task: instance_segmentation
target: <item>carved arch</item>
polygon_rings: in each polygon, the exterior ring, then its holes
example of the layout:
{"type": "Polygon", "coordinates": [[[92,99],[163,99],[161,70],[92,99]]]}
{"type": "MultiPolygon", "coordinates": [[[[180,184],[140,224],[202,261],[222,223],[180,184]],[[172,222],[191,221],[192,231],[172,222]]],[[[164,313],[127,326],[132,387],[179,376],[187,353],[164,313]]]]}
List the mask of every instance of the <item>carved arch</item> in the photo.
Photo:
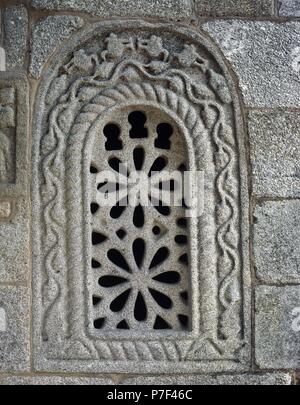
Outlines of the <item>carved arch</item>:
{"type": "Polygon", "coordinates": [[[42,329],[36,336],[36,350],[43,358],[38,357],[37,364],[52,363],[56,371],[62,365],[69,368],[88,360],[87,369],[106,371],[113,370],[116,361],[124,372],[141,368],[140,361],[148,361],[148,370],[154,370],[158,362],[165,361],[164,368],[168,370],[188,370],[190,361],[200,368],[207,362],[222,362],[225,369],[232,361],[239,368],[245,360],[245,347],[247,343],[247,292],[248,279],[247,256],[247,188],[245,155],[243,143],[239,101],[226,67],[207,39],[198,34],[168,26],[164,29],[176,37],[178,52],[172,51],[170,36],[166,35],[163,39],[153,35],[154,26],[145,23],[142,37],[131,31],[131,23],[124,23],[125,34],[108,34],[114,29],[102,23],[96,29],[89,30],[76,40],[82,49],[72,44],[56,58],[42,85],[37,102],[37,109],[42,104],[44,108],[35,123],[34,168],[34,193],[37,197],[34,206],[35,225],[39,231],[35,239],[37,279],[33,297],[39,306],[35,314],[42,329]],[[95,133],[93,129],[107,110],[132,103],[155,106],[164,110],[177,121],[186,139],[190,155],[195,157],[195,169],[205,171],[206,215],[191,224],[194,237],[192,268],[194,325],[191,334],[181,336],[170,334],[160,338],[150,335],[145,339],[119,339],[116,334],[98,339],[90,335],[87,325],[86,293],[88,283],[85,258],[89,247],[84,234],[84,195],[88,194],[86,177],[89,151],[95,133]],[[102,46],[95,52],[95,44],[103,40],[102,46]],[[103,361],[112,362],[104,370],[103,361]]]}

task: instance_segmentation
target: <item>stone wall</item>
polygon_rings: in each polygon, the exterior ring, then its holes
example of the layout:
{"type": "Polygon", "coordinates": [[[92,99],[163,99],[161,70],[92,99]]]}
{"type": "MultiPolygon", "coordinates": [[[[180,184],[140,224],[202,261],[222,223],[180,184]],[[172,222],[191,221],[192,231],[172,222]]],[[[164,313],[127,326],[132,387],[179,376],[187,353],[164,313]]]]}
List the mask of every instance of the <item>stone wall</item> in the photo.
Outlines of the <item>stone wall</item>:
{"type": "MultiPolygon", "coordinates": [[[[16,1],[1,0],[0,8],[0,264],[0,384],[195,384],[286,385],[299,383],[300,353],[300,85],[300,2],[296,0],[219,0],[94,0],[24,0],[16,1]],[[240,209],[248,217],[239,223],[243,234],[239,250],[246,269],[243,280],[239,277],[239,288],[244,294],[245,344],[244,359],[237,368],[227,365],[212,368],[202,365],[212,349],[199,347],[201,361],[194,360],[192,368],[182,363],[177,371],[167,367],[172,353],[166,348],[165,365],[161,361],[155,373],[154,366],[145,367],[146,372],[124,372],[124,366],[109,367],[109,374],[94,369],[95,362],[75,363],[65,347],[64,360],[72,362],[65,367],[42,361],[41,349],[37,349],[42,324],[39,318],[38,300],[50,300],[55,291],[55,285],[50,286],[47,294],[40,293],[36,277],[39,252],[34,248],[40,231],[36,225],[41,214],[36,201],[38,165],[40,151],[34,147],[42,114],[51,113],[41,94],[55,74],[61,51],[78,50],[78,43],[88,41],[94,26],[100,32],[108,19],[119,34],[130,29],[119,29],[130,20],[142,34],[149,30],[163,38],[169,27],[180,30],[185,35],[187,47],[200,34],[212,47],[218,61],[226,69],[238,91],[237,99],[241,110],[238,120],[237,139],[246,139],[235,155],[244,167],[241,172],[248,177],[248,187],[239,189],[248,196],[240,201],[240,209]]],[[[166,51],[162,46],[158,53],[159,63],[167,63],[167,54],[177,51],[177,42],[166,51]]],[[[184,60],[187,67],[183,74],[189,74],[193,62],[184,60]]],[[[51,96],[58,100],[61,95],[54,90],[51,96]]],[[[42,129],[48,124],[48,119],[41,124],[42,129]]],[[[49,239],[57,238],[56,232],[49,239]]]]}

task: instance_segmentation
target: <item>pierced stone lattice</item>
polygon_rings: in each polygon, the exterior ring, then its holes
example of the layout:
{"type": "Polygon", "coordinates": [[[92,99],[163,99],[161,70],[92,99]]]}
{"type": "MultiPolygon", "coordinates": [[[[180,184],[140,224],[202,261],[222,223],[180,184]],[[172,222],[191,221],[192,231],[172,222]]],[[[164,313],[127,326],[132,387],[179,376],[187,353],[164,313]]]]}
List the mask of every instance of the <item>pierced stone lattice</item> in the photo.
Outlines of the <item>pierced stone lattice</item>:
{"type": "Polygon", "coordinates": [[[189,330],[190,307],[187,299],[190,288],[190,275],[188,263],[189,250],[188,241],[188,226],[183,205],[180,200],[177,206],[169,206],[158,198],[158,192],[162,187],[170,189],[170,198],[175,187],[179,187],[175,180],[171,179],[172,173],[187,168],[187,153],[184,139],[176,125],[167,115],[156,109],[148,107],[145,111],[125,109],[115,112],[110,120],[104,120],[103,133],[96,138],[91,169],[92,187],[94,194],[91,206],[92,218],[91,224],[93,249],[92,265],[94,269],[93,314],[95,330],[163,330],[167,329],[180,330],[189,330]],[[148,190],[156,195],[151,206],[149,193],[149,205],[145,206],[137,201],[133,206],[128,205],[130,189],[127,185],[131,174],[137,174],[141,171],[147,174],[154,190],[148,190]],[[98,173],[111,170],[117,177],[122,171],[122,163],[126,171],[120,175],[119,183],[113,185],[113,189],[120,190],[120,199],[114,207],[98,206],[96,194],[101,192],[101,185],[97,180],[98,173]]]}

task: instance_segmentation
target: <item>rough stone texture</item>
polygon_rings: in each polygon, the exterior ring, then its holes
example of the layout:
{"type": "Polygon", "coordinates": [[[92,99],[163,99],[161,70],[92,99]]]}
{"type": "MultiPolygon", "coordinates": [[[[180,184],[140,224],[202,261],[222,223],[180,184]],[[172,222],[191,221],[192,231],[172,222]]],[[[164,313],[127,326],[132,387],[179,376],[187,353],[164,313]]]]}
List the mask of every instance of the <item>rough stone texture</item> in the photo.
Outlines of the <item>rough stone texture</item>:
{"type": "Polygon", "coordinates": [[[27,287],[16,287],[0,286],[0,308],[5,309],[6,324],[5,331],[0,332],[0,371],[4,372],[13,371],[28,371],[29,367],[29,313],[29,292],[27,287]]]}
{"type": "Polygon", "coordinates": [[[259,367],[265,369],[277,368],[278,369],[296,369],[300,367],[300,285],[293,287],[274,287],[262,286],[257,288],[256,293],[255,315],[256,357],[256,362],[259,367]]]}
{"type": "Polygon", "coordinates": [[[300,200],[295,201],[273,202],[266,202],[256,206],[254,215],[256,219],[254,229],[254,245],[255,263],[257,270],[257,275],[262,281],[270,283],[285,283],[300,282],[300,200]]]}
{"type": "Polygon", "coordinates": [[[88,378],[53,376],[54,377],[36,376],[18,376],[4,377],[0,378],[0,385],[175,385],[181,385],[291,385],[291,376],[286,373],[265,373],[263,374],[247,374],[225,375],[219,375],[215,376],[209,375],[178,376],[142,377],[138,377],[128,378],[117,383],[110,379],[106,378],[88,378]]]}
{"type": "Polygon", "coordinates": [[[6,52],[6,70],[18,69],[22,69],[25,61],[27,40],[28,26],[28,17],[26,8],[22,6],[18,6],[14,7],[7,7],[3,13],[4,23],[4,38],[3,45],[6,52]]]}
{"type": "Polygon", "coordinates": [[[270,16],[274,15],[274,4],[273,0],[207,0],[195,0],[196,5],[196,9],[199,16],[211,16],[215,17],[220,16],[245,16],[249,17],[264,16],[270,16]]]}
{"type": "Polygon", "coordinates": [[[13,74],[9,72],[5,72],[0,74],[0,136],[1,140],[0,145],[0,198],[15,197],[21,195],[26,195],[28,191],[28,151],[29,147],[28,140],[28,126],[29,122],[28,112],[29,106],[28,101],[29,97],[27,83],[27,78],[22,74],[13,74]]]}
{"type": "Polygon", "coordinates": [[[12,204],[10,201],[0,200],[0,220],[7,219],[11,216],[12,212],[12,204]]]}
{"type": "Polygon", "coordinates": [[[2,221],[0,216],[0,283],[7,282],[16,282],[25,281],[28,277],[29,263],[30,259],[29,250],[29,217],[30,215],[27,201],[19,198],[15,203],[14,214],[10,220],[2,221]]]}
{"type": "Polygon", "coordinates": [[[94,16],[106,17],[109,16],[118,16],[122,17],[127,16],[146,17],[165,17],[173,19],[189,18],[192,14],[192,2],[189,0],[138,0],[134,1],[130,0],[96,0],[92,1],[88,0],[33,0],[32,5],[37,8],[44,8],[52,10],[75,10],[89,13],[94,16]]]}
{"type": "Polygon", "coordinates": [[[286,17],[300,17],[300,1],[298,0],[278,0],[278,8],[279,16],[286,17]]]}
{"type": "Polygon", "coordinates": [[[250,151],[253,179],[253,192],[256,196],[263,197],[300,197],[300,117],[298,112],[286,112],[276,111],[274,112],[253,112],[249,113],[249,125],[250,151]]]}
{"type": "Polygon", "coordinates": [[[291,376],[286,373],[266,373],[264,374],[251,374],[219,375],[214,376],[210,375],[178,376],[173,376],[167,377],[163,376],[157,377],[145,377],[129,378],[123,381],[122,384],[127,385],[242,385],[240,386],[249,385],[291,385],[291,376]]]}
{"type": "MultiPolygon", "coordinates": [[[[250,320],[248,248],[248,187],[242,124],[234,86],[225,65],[218,57],[205,36],[175,25],[115,21],[108,24],[98,23],[83,31],[84,42],[80,45],[69,44],[71,52],[63,48],[49,68],[53,74],[45,76],[36,104],[36,124],[33,133],[33,204],[34,304],[35,316],[34,363],[36,371],[61,371],[82,372],[153,373],[157,371],[174,373],[248,370],[250,363],[249,326],[250,320]],[[208,172],[210,179],[205,190],[206,200],[203,221],[188,223],[191,244],[176,222],[182,213],[174,218],[152,209],[140,228],[133,223],[133,207],[129,206],[122,218],[112,218],[109,208],[92,214],[89,206],[99,198],[98,181],[84,164],[92,161],[99,172],[109,167],[108,157],[118,153],[121,160],[131,162],[133,150],[141,141],[146,148],[145,167],[163,154],[175,170],[178,163],[195,156],[194,168],[208,172]],[[122,147],[117,152],[107,153],[104,138],[98,136],[112,120],[122,126],[122,133],[127,135],[134,125],[128,118],[138,104],[147,115],[148,131],[157,140],[158,121],[171,126],[172,140],[179,150],[163,146],[154,148],[154,143],[124,135],[122,147]],[[173,313],[168,303],[157,304],[149,292],[149,284],[160,283],[153,279],[151,264],[153,256],[164,245],[170,249],[164,265],[180,274],[183,283],[176,282],[172,294],[173,313]],[[193,297],[191,305],[192,317],[178,335],[178,323],[183,304],[177,298],[184,286],[184,270],[178,258],[188,251],[189,297],[193,297]],[[129,304],[116,315],[109,299],[118,297],[118,276],[130,279],[132,294],[129,304]],[[140,281],[145,279],[132,252],[134,238],[143,238],[146,248],[142,258],[147,264],[147,285],[140,281]],[[148,315],[140,320],[134,313],[139,304],[137,290],[147,294],[148,315]],[[175,128],[183,135],[186,127],[188,141],[185,154],[177,138],[175,128]],[[152,229],[156,222],[165,230],[161,238],[154,239],[152,229]],[[127,230],[127,239],[122,241],[115,235],[121,225],[127,230]],[[103,272],[91,267],[92,259],[101,261],[103,272]],[[207,126],[206,131],[197,111],[201,105],[207,126]],[[125,259],[135,272],[120,269],[125,259]],[[179,250],[174,244],[179,233],[183,239],[179,250]],[[90,227],[82,227],[81,208],[90,227]],[[116,249],[112,256],[121,258],[121,263],[109,257],[112,245],[116,249]],[[115,328],[124,320],[130,324],[128,329],[115,328]],[[214,160],[211,152],[218,142],[219,150],[214,160]],[[221,200],[216,214],[215,193],[221,200]],[[67,319],[71,329],[70,335],[66,333],[67,319]],[[112,269],[107,285],[107,269],[112,269]],[[199,317],[205,333],[199,329],[199,317]],[[67,270],[68,277],[59,276],[67,270]],[[58,291],[70,291],[65,296],[58,291]],[[219,339],[223,333],[228,339],[219,339]],[[214,125],[220,129],[215,134],[214,125]],[[164,320],[156,322],[158,316],[164,320]],[[217,303],[222,300],[222,308],[217,303]],[[62,248],[67,243],[68,249],[62,248]]],[[[160,291],[169,294],[170,288],[154,285],[160,291]]],[[[154,270],[158,274],[161,269],[157,262],[154,270]]]]}
{"type": "Polygon", "coordinates": [[[35,386],[41,385],[42,386],[48,386],[71,385],[113,385],[114,383],[111,379],[107,378],[94,378],[74,377],[52,376],[54,377],[36,376],[12,376],[10,377],[0,377],[0,385],[26,386],[34,385],[35,386]]]}
{"type": "Polygon", "coordinates": [[[300,40],[300,22],[291,22],[278,24],[270,22],[249,22],[236,20],[228,21],[211,21],[203,24],[203,29],[208,32],[220,47],[228,61],[232,64],[234,70],[238,77],[241,91],[246,105],[252,107],[300,107],[300,50],[299,46],[300,40]]]}
{"type": "Polygon", "coordinates": [[[62,43],[64,41],[83,26],[84,22],[80,17],[66,16],[49,16],[38,21],[35,25],[33,29],[31,43],[31,54],[30,73],[34,78],[38,78],[41,74],[44,65],[48,59],[52,54],[62,43]]]}
{"type": "Polygon", "coordinates": [[[0,72],[4,72],[6,69],[6,56],[4,48],[0,47],[0,72]]]}

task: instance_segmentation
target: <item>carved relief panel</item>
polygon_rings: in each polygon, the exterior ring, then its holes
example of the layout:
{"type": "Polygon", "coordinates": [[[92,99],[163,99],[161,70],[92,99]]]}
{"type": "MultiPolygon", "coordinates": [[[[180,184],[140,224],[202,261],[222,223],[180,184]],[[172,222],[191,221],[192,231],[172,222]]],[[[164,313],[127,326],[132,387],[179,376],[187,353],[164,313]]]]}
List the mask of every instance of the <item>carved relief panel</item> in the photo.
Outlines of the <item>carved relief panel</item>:
{"type": "MultiPolygon", "coordinates": [[[[42,370],[81,370],[93,372],[135,372],[212,370],[247,368],[249,359],[249,299],[248,295],[249,277],[247,258],[247,178],[242,125],[237,94],[232,80],[221,58],[204,36],[183,29],[146,24],[109,22],[93,26],[55,57],[49,71],[45,73],[37,101],[34,140],[33,192],[35,196],[33,216],[35,230],[33,244],[35,248],[34,279],[35,329],[35,367],[42,370]],[[204,213],[199,217],[187,218],[184,202],[176,206],[165,204],[157,198],[157,204],[148,207],[138,203],[129,206],[120,204],[120,199],[111,207],[100,205],[99,200],[104,184],[100,174],[107,170],[119,175],[114,187],[120,191],[132,173],[144,172],[158,191],[162,183],[152,175],[166,170],[204,171],[204,213]]],[[[128,191],[121,197],[128,198],[128,191]]]]}

